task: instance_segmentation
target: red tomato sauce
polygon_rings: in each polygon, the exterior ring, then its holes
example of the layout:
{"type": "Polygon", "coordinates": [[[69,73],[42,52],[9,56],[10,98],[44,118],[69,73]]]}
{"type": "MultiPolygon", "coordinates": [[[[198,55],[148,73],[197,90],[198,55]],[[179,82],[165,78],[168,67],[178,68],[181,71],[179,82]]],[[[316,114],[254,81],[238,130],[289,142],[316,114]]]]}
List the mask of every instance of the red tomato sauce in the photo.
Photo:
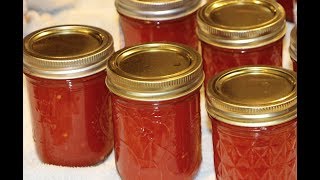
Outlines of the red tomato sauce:
{"type": "Polygon", "coordinates": [[[150,102],[125,99],[113,94],[111,95],[112,99],[112,106],[115,137],[114,136],[115,148],[115,159],[118,171],[122,179],[139,180],[164,180],[177,179],[192,180],[197,172],[202,159],[201,150],[200,108],[200,94],[198,89],[196,91],[188,95],[176,99],[163,101],[150,102]]]}
{"type": "Polygon", "coordinates": [[[105,72],[101,72],[94,75],[82,78],[67,80],[53,80],[36,77],[30,75],[26,75],[28,92],[30,101],[30,108],[32,112],[33,136],[36,145],[36,149],[40,159],[44,162],[50,164],[66,166],[86,166],[93,165],[103,160],[113,147],[113,136],[111,116],[108,101],[109,92],[104,82],[106,74],[105,72]]]}
{"type": "Polygon", "coordinates": [[[198,48],[198,39],[196,33],[196,12],[187,16],[180,18],[172,20],[156,21],[141,20],[128,17],[124,15],[120,14],[120,22],[122,29],[124,37],[126,47],[144,43],[149,42],[156,42],[154,41],[161,42],[159,41],[166,42],[175,42],[185,44],[190,46],[197,50],[198,48]]]}
{"type": "Polygon", "coordinates": [[[293,70],[296,72],[297,72],[297,61],[296,61],[292,59],[293,70]]]}
{"type": "Polygon", "coordinates": [[[205,79],[204,84],[207,85],[208,80],[215,75],[220,72],[230,68],[246,65],[270,65],[282,67],[282,55],[283,37],[275,42],[261,47],[249,49],[227,49],[219,47],[214,46],[201,41],[201,49],[203,60],[204,65],[205,79]]]}
{"type": "Polygon", "coordinates": [[[213,147],[214,149],[214,164],[216,172],[216,176],[218,180],[232,179],[245,180],[265,180],[274,179],[289,180],[296,179],[297,175],[297,119],[278,125],[266,127],[254,127],[256,128],[234,126],[222,122],[212,118],[213,147]]]}
{"type": "Polygon", "coordinates": [[[286,20],[292,22],[294,22],[294,6],[295,0],[277,0],[278,3],[282,5],[285,11],[286,15],[286,20]]]}

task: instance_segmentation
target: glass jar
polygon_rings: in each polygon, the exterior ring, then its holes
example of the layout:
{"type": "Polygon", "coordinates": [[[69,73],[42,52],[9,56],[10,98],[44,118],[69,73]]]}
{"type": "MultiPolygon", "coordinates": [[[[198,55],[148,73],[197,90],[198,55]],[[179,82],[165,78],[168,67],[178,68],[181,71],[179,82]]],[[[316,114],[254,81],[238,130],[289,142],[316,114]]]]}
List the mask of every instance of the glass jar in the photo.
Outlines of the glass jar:
{"type": "Polygon", "coordinates": [[[289,52],[293,67],[293,69],[296,73],[297,71],[297,26],[294,26],[292,30],[291,29],[290,37],[290,41],[289,52]]]}
{"type": "Polygon", "coordinates": [[[217,179],[243,179],[260,180],[275,179],[288,180],[297,179],[297,85],[296,72],[282,68],[267,66],[244,66],[224,71],[217,75],[209,81],[207,88],[206,107],[212,123],[212,134],[214,153],[214,164],[217,179]]]}
{"type": "Polygon", "coordinates": [[[114,140],[115,158],[117,169],[122,179],[158,180],[167,179],[193,179],[197,172],[202,159],[201,151],[200,106],[200,88],[204,79],[204,74],[202,68],[201,56],[192,48],[181,44],[153,43],[148,43],[120,50],[113,55],[107,66],[107,74],[106,83],[111,92],[111,97],[114,132],[114,140]]]}
{"type": "Polygon", "coordinates": [[[220,72],[229,68],[246,65],[259,65],[257,64],[267,65],[282,66],[282,53],[283,39],[286,32],[286,28],[285,13],[281,5],[274,1],[266,0],[244,0],[240,1],[232,0],[219,0],[208,3],[200,8],[197,15],[198,30],[197,33],[201,43],[201,50],[204,63],[205,79],[205,87],[211,77],[220,72]]]}
{"type": "Polygon", "coordinates": [[[113,145],[113,133],[109,97],[109,92],[104,82],[106,75],[106,62],[114,52],[113,41],[112,36],[107,32],[101,29],[95,27],[78,25],[64,25],[41,29],[30,34],[24,38],[23,65],[23,70],[25,75],[28,94],[30,102],[31,117],[33,132],[33,137],[40,160],[45,163],[64,166],[87,166],[94,165],[103,160],[112,151],[113,145]]]}
{"type": "Polygon", "coordinates": [[[199,7],[201,3],[201,0],[186,0],[182,1],[170,0],[146,0],[142,1],[130,0],[116,0],[115,2],[116,8],[120,16],[120,22],[126,47],[149,42],[158,41],[182,43],[190,46],[197,50],[198,48],[198,39],[196,35],[196,11],[199,7]]]}

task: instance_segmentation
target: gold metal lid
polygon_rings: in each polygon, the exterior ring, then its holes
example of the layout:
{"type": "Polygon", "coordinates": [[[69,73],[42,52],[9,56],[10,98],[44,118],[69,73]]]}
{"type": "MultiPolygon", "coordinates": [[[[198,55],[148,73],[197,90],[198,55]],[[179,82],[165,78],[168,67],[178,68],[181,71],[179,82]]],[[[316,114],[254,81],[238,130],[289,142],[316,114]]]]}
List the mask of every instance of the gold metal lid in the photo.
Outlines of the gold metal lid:
{"type": "Polygon", "coordinates": [[[104,30],[96,27],[80,25],[63,25],[61,26],[57,26],[41,29],[30,34],[24,38],[23,55],[23,69],[24,73],[39,77],[51,79],[69,79],[78,78],[91,75],[106,69],[106,60],[114,53],[113,40],[112,36],[104,30]]]}
{"type": "Polygon", "coordinates": [[[199,38],[206,43],[223,48],[236,49],[245,49],[259,47],[269,44],[278,40],[284,36],[286,32],[286,27],[285,12],[282,6],[275,1],[265,0],[215,0],[215,1],[208,3],[200,8],[197,14],[198,31],[197,32],[199,38]]]}
{"type": "Polygon", "coordinates": [[[278,67],[264,66],[241,66],[243,67],[234,68],[221,72],[209,81],[206,91],[207,92],[206,107],[209,114],[217,120],[233,125],[247,127],[256,127],[271,126],[287,122],[294,119],[297,115],[297,84],[296,73],[292,71],[278,67]]]}
{"type": "Polygon", "coordinates": [[[293,60],[297,61],[297,31],[296,33],[297,26],[294,26],[292,30],[291,29],[290,38],[290,43],[289,52],[290,56],[293,60]]]}
{"type": "Polygon", "coordinates": [[[154,21],[161,20],[167,20],[176,19],[190,14],[196,11],[201,5],[201,0],[115,0],[115,4],[116,8],[119,13],[133,18],[145,20],[150,20],[154,21]]]}
{"type": "Polygon", "coordinates": [[[153,101],[159,101],[177,98],[183,96],[192,92],[202,85],[204,78],[204,74],[202,68],[202,60],[200,54],[191,48],[185,45],[174,43],[147,43],[145,44],[139,45],[122,49],[115,53],[108,62],[106,84],[110,91],[119,96],[134,100],[153,101]]]}

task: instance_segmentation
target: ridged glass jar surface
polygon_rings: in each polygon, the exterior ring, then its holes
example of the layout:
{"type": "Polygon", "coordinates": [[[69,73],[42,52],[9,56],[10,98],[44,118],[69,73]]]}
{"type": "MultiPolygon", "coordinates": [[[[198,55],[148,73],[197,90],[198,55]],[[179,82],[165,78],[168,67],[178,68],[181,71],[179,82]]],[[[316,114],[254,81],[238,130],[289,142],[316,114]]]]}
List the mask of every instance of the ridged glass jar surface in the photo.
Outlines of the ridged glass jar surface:
{"type": "Polygon", "coordinates": [[[122,179],[153,179],[157,180],[174,179],[193,179],[198,170],[202,158],[201,154],[200,109],[200,94],[199,89],[191,94],[177,99],[165,101],[157,101],[147,102],[124,99],[116,95],[112,95],[112,109],[114,122],[115,142],[115,157],[117,168],[122,179]]]}
{"type": "Polygon", "coordinates": [[[280,125],[265,127],[242,127],[230,125],[211,118],[212,126],[212,134],[214,149],[214,165],[217,179],[225,180],[229,178],[243,180],[249,179],[256,180],[264,180],[273,179],[290,180],[297,179],[297,120],[293,119],[289,122],[280,125]]]}

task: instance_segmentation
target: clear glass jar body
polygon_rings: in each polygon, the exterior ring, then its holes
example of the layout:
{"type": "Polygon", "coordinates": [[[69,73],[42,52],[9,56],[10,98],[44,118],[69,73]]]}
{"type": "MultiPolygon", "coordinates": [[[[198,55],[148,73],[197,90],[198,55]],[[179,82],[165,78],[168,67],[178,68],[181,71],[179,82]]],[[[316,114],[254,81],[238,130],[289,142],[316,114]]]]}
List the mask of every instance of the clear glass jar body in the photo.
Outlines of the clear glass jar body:
{"type": "Polygon", "coordinates": [[[81,78],[66,80],[55,80],[36,77],[26,74],[26,81],[30,103],[31,115],[32,119],[33,137],[40,160],[45,163],[66,166],[87,166],[94,165],[102,161],[111,151],[113,147],[113,129],[111,117],[111,110],[109,105],[109,92],[104,82],[106,74],[104,71],[93,75],[81,78]]]}
{"type": "Polygon", "coordinates": [[[288,180],[297,179],[297,118],[282,124],[266,127],[243,127],[230,125],[222,122],[210,117],[212,122],[212,134],[214,153],[214,163],[217,180],[231,179],[246,180],[264,180],[275,179],[288,180]]]}
{"type": "Polygon", "coordinates": [[[192,47],[196,50],[198,50],[198,44],[199,42],[196,33],[196,12],[191,14],[184,17],[179,18],[171,20],[156,21],[152,21],[136,19],[120,14],[120,22],[122,29],[124,37],[126,47],[144,43],[151,42],[175,42],[184,44],[188,45],[192,47]]]}
{"type": "Polygon", "coordinates": [[[270,44],[256,48],[246,49],[228,49],[214,46],[203,41],[201,41],[201,49],[204,66],[205,78],[204,84],[207,85],[208,80],[218,73],[227,69],[247,65],[271,65],[275,66],[282,67],[282,54],[283,38],[280,39],[270,44]]]}
{"type": "Polygon", "coordinates": [[[192,180],[197,172],[202,159],[201,150],[200,107],[200,94],[199,89],[180,98],[171,100],[146,102],[126,99],[113,94],[111,95],[114,131],[114,139],[115,159],[118,172],[123,180],[148,180],[177,179],[192,180]]]}

